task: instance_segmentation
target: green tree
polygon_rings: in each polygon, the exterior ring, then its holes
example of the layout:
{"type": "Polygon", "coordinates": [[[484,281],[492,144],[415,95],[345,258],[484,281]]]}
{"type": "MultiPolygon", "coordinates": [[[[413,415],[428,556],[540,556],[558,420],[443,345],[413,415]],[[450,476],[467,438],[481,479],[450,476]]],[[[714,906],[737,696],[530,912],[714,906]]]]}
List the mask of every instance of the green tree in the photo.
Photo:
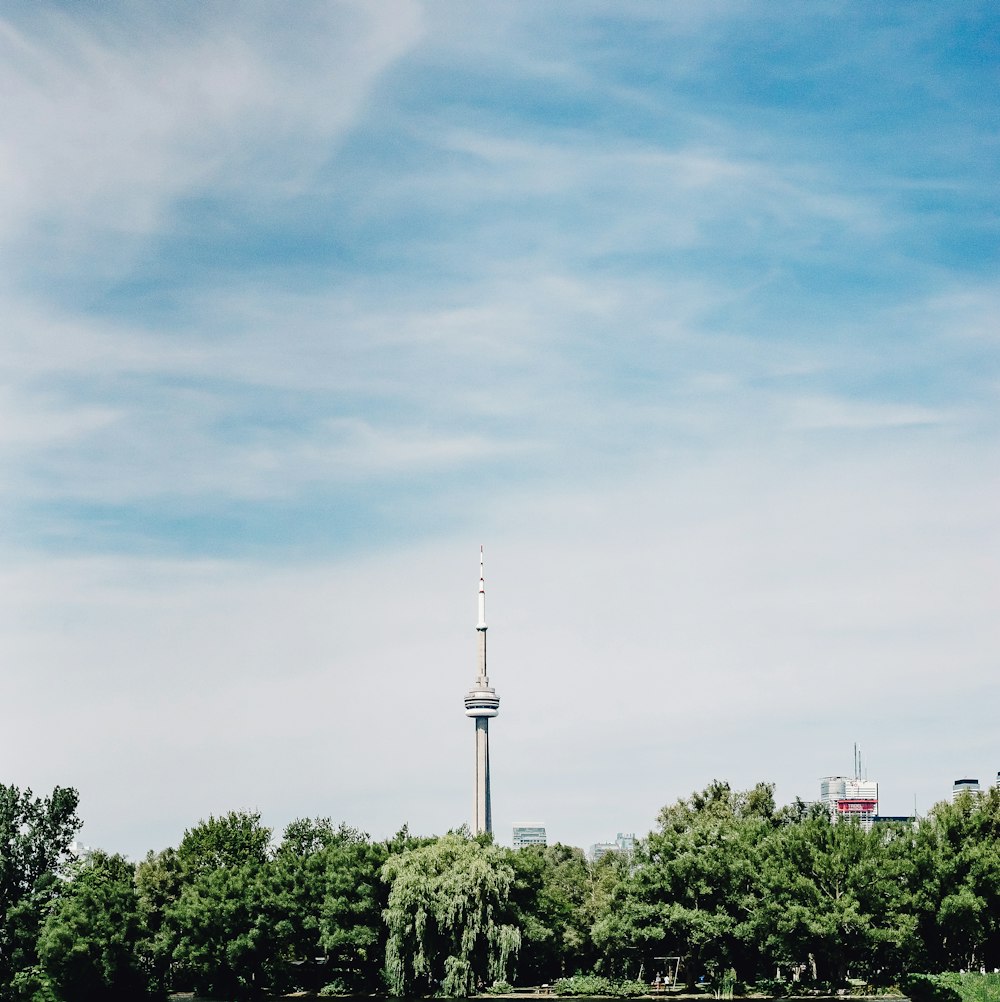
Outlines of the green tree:
{"type": "Polygon", "coordinates": [[[336,982],[353,991],[370,991],[379,987],[385,946],[385,927],[381,916],[389,894],[379,874],[389,855],[386,843],[373,844],[365,834],[341,825],[335,828],[329,819],[294,820],[287,828],[271,868],[271,887],[278,919],[276,931],[291,976],[292,965],[299,973],[317,957],[324,958],[323,982],[336,982]]]}
{"type": "Polygon", "coordinates": [[[770,962],[780,964],[808,963],[814,975],[824,980],[843,981],[849,973],[874,978],[900,974],[915,950],[915,920],[912,912],[913,834],[909,826],[876,825],[869,833],[854,821],[832,822],[826,810],[818,805],[801,812],[766,840],[761,866],[765,894],[752,925],[770,962]]]}
{"type": "Polygon", "coordinates": [[[577,970],[590,967],[594,960],[590,931],[591,919],[589,908],[591,885],[589,865],[581,849],[558,844],[551,846],[530,846],[511,852],[509,858],[516,875],[511,897],[522,939],[517,964],[518,979],[531,984],[550,982],[577,970]]]}
{"type": "Polygon", "coordinates": [[[974,969],[984,964],[989,970],[1000,965],[1000,790],[995,787],[981,795],[962,794],[955,802],[942,802],[935,806],[918,829],[916,851],[918,874],[916,886],[918,928],[926,951],[926,965],[932,970],[974,969]]]}
{"type": "Polygon", "coordinates": [[[231,812],[217,819],[213,816],[185,832],[177,852],[178,861],[186,875],[192,875],[222,868],[247,864],[261,866],[269,859],[271,829],[261,825],[259,812],[231,812]]]}
{"type": "Polygon", "coordinates": [[[47,908],[59,891],[58,875],[70,857],[70,847],[81,825],[77,816],[78,794],[73,788],[56,787],[50,797],[36,798],[30,790],[21,791],[13,786],[0,785],[0,999],[15,998],[13,985],[18,974],[33,970],[37,964],[37,938],[47,908]]]}
{"type": "Polygon", "coordinates": [[[750,922],[760,898],[759,863],[760,846],[776,825],[773,787],[763,783],[746,792],[733,792],[727,783],[715,781],[702,791],[661,810],[657,829],[638,845],[627,876],[619,885],[605,914],[594,925],[593,936],[609,958],[631,955],[648,970],[654,966],[656,956],[679,955],[687,958],[688,977],[704,974],[717,981],[731,966],[745,979],[757,973],[758,953],[752,939],[750,922]]]}
{"type": "Polygon", "coordinates": [[[486,840],[472,839],[461,833],[451,833],[427,845],[410,849],[389,858],[382,869],[383,879],[391,886],[384,917],[388,927],[385,973],[391,993],[399,995],[436,989],[446,996],[467,996],[480,984],[508,979],[520,944],[520,932],[513,923],[509,897],[515,876],[506,852],[486,840]]]}
{"type": "Polygon", "coordinates": [[[170,973],[173,956],[175,934],[168,917],[170,907],[180,895],[183,876],[176,849],[168,848],[158,853],[150,852],[136,868],[135,881],[141,933],[136,949],[151,988],[165,994],[171,986],[170,973]]]}
{"type": "Polygon", "coordinates": [[[59,995],[66,999],[99,998],[108,1002],[126,1002],[147,995],[149,986],[146,976],[140,968],[136,949],[141,933],[138,900],[134,880],[134,866],[121,856],[95,852],[89,859],[76,866],[71,878],[55,901],[42,927],[38,942],[40,966],[59,995]]]}
{"type": "Polygon", "coordinates": [[[589,931],[589,937],[594,953],[593,969],[604,974],[621,977],[637,974],[638,968],[630,946],[631,938],[619,918],[618,908],[624,899],[623,886],[631,879],[636,861],[635,853],[606,852],[598,859],[588,864],[586,893],[583,904],[583,922],[589,931]]]}
{"type": "Polygon", "coordinates": [[[218,819],[211,818],[186,832],[176,853],[181,875],[178,897],[166,904],[164,923],[175,966],[174,979],[203,994],[227,997],[249,997],[259,992],[272,981],[275,969],[275,918],[267,871],[271,830],[261,825],[259,813],[232,812],[218,819]]]}

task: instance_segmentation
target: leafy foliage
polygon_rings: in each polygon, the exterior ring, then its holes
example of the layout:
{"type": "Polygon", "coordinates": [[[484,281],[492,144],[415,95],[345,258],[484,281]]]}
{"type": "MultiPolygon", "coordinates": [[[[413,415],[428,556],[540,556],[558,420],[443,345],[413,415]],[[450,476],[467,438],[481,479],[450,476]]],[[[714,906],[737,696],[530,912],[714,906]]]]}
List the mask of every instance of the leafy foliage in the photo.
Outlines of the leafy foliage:
{"type": "Polygon", "coordinates": [[[471,839],[460,833],[451,833],[432,843],[389,858],[381,872],[391,889],[384,915],[389,934],[386,953],[386,980],[393,995],[438,989],[445,996],[468,996],[478,987],[507,977],[520,945],[520,930],[506,919],[510,915],[509,896],[515,874],[505,852],[489,842],[471,839]]]}
{"type": "Polygon", "coordinates": [[[42,927],[38,942],[39,963],[45,980],[63,999],[99,998],[111,1002],[136,999],[148,993],[148,979],[140,967],[137,947],[140,936],[140,917],[134,879],[134,866],[122,857],[97,852],[77,866],[63,892],[55,901],[42,927]]]}
{"type": "Polygon", "coordinates": [[[985,973],[965,971],[961,972],[948,972],[937,975],[933,979],[941,989],[954,991],[962,1002],[1000,1002],[1000,972],[985,973]]]}
{"type": "Polygon", "coordinates": [[[915,926],[908,889],[912,870],[912,833],[905,827],[877,826],[868,833],[855,823],[832,823],[820,807],[799,821],[776,830],[764,845],[761,860],[762,900],[750,925],[774,963],[789,965],[810,959],[813,975],[842,984],[849,969],[875,978],[880,970],[900,970],[913,956],[915,926]]]}
{"type": "Polygon", "coordinates": [[[372,991],[378,987],[385,953],[385,927],[380,916],[389,896],[379,874],[389,855],[388,844],[372,844],[367,835],[342,825],[335,828],[329,819],[300,820],[289,825],[270,868],[270,890],[277,918],[276,934],[284,954],[297,960],[323,957],[322,977],[326,983],[340,986],[340,993],[351,991],[372,991]]]}
{"type": "Polygon", "coordinates": [[[58,876],[70,857],[70,848],[81,823],[77,817],[78,793],[70,788],[56,787],[48,798],[36,798],[29,789],[22,791],[13,786],[0,785],[0,999],[15,998],[15,978],[23,985],[37,982],[39,991],[44,990],[45,977],[38,973],[37,942],[46,911],[59,892],[58,876]]]}
{"type": "Polygon", "coordinates": [[[594,924],[594,938],[609,956],[630,951],[636,956],[677,955],[688,957],[689,972],[712,976],[731,966],[752,967],[755,950],[750,922],[762,895],[760,878],[762,846],[777,828],[772,788],[762,784],[745,793],[734,793],[727,784],[715,782],[702,792],[661,810],[657,830],[638,846],[629,872],[613,894],[610,908],[594,924]]]}
{"type": "Polygon", "coordinates": [[[961,1002],[961,997],[957,990],[944,982],[940,977],[923,974],[915,974],[907,977],[904,982],[904,989],[912,1002],[961,1002]]]}
{"type": "Polygon", "coordinates": [[[646,994],[651,972],[664,970],[665,957],[679,958],[683,978],[725,998],[752,982],[772,996],[809,992],[888,993],[908,972],[929,971],[904,982],[915,1002],[1000,1002],[1000,975],[968,973],[1000,964],[1000,791],[940,804],[918,825],[880,824],[867,833],[854,823],[832,823],[824,809],[799,802],[779,810],[766,783],[742,792],[716,782],[661,810],[656,827],[630,854],[609,853],[594,863],[568,846],[533,847],[515,852],[459,830],[440,838],[414,838],[405,828],[383,843],[327,818],[294,820],[276,847],[257,813],[231,812],[188,829],[178,847],[150,854],[137,865],[102,852],[72,863],[68,850],[78,826],[76,792],[57,788],[49,799],[0,785],[0,1001],[63,1002],[82,998],[133,999],[187,990],[229,999],[299,989],[336,994],[467,995],[480,990],[504,994],[513,984],[555,983],[558,994],[620,996],[646,994]]]}
{"type": "Polygon", "coordinates": [[[1000,789],[994,787],[981,796],[964,794],[955,801],[938,803],[917,833],[915,856],[918,871],[914,882],[915,912],[919,937],[925,951],[926,968],[932,971],[963,969],[975,970],[984,964],[990,968],[1000,965],[1000,789]]]}
{"type": "Polygon", "coordinates": [[[644,982],[632,979],[614,980],[594,974],[586,975],[577,974],[571,977],[559,979],[553,984],[553,993],[559,996],[589,996],[626,998],[648,994],[649,988],[644,982]]]}
{"type": "Polygon", "coordinates": [[[271,831],[261,825],[259,813],[231,813],[219,819],[211,818],[185,833],[176,856],[180,871],[179,894],[165,906],[164,923],[165,937],[181,975],[200,994],[239,998],[247,997],[271,980],[274,939],[265,874],[271,831]]]}
{"type": "Polygon", "coordinates": [[[522,938],[517,967],[521,979],[533,984],[548,983],[570,970],[592,966],[596,956],[589,930],[593,920],[591,869],[580,849],[557,844],[552,846],[529,846],[508,855],[516,877],[510,897],[522,938]]]}

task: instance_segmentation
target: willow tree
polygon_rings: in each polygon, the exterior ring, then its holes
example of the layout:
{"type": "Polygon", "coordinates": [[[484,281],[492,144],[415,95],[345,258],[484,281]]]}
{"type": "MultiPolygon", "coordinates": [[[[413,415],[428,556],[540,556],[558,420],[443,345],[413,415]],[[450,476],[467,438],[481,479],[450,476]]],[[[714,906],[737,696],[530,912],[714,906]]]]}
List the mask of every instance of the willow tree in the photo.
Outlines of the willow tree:
{"type": "Polygon", "coordinates": [[[390,886],[388,905],[383,914],[387,925],[386,978],[391,992],[397,996],[435,991],[448,996],[468,996],[481,984],[507,979],[520,945],[520,932],[510,921],[509,895],[515,876],[504,849],[452,832],[430,844],[408,850],[387,860],[381,875],[390,886]]]}

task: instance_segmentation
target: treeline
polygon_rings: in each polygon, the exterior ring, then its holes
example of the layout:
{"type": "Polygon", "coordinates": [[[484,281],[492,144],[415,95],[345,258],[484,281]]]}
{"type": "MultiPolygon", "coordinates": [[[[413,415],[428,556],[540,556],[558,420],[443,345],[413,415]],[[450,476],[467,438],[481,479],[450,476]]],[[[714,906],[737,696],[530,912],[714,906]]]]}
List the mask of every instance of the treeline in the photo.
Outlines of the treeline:
{"type": "Polygon", "coordinates": [[[276,842],[257,814],[236,812],[203,821],[185,832],[180,844],[135,862],[98,851],[79,861],[68,852],[79,827],[77,792],[59,787],[48,798],[0,785],[0,1000],[131,1000],[185,990],[226,1000],[299,988],[326,993],[463,996],[497,984],[539,985],[579,972],[649,981],[668,966],[665,957],[682,957],[682,978],[722,985],[754,983],[777,990],[788,979],[837,983],[850,976],[878,984],[898,983],[904,974],[1000,966],[1000,796],[997,791],[937,805],[921,824],[878,824],[868,833],[853,823],[831,823],[823,808],[799,803],[778,809],[769,784],[740,792],[720,782],[661,810],[655,829],[628,856],[612,853],[591,864],[579,849],[558,845],[513,851],[461,831],[434,838],[414,837],[405,828],[384,842],[325,819],[293,821],[276,842]]]}

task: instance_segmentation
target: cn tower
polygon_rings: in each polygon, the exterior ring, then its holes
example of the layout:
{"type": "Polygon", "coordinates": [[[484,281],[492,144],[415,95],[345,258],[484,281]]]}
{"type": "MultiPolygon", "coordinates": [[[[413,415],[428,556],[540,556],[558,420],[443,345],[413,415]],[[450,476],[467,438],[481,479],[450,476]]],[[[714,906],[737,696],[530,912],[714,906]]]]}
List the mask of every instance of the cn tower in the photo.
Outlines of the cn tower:
{"type": "Polygon", "coordinates": [[[498,715],[499,699],[494,689],[490,687],[486,669],[486,642],[485,591],[483,561],[483,550],[481,546],[480,557],[480,574],[478,604],[478,668],[476,682],[465,698],[465,714],[475,719],[476,749],[476,762],[473,809],[471,830],[473,835],[492,832],[488,723],[489,719],[498,715]]]}

